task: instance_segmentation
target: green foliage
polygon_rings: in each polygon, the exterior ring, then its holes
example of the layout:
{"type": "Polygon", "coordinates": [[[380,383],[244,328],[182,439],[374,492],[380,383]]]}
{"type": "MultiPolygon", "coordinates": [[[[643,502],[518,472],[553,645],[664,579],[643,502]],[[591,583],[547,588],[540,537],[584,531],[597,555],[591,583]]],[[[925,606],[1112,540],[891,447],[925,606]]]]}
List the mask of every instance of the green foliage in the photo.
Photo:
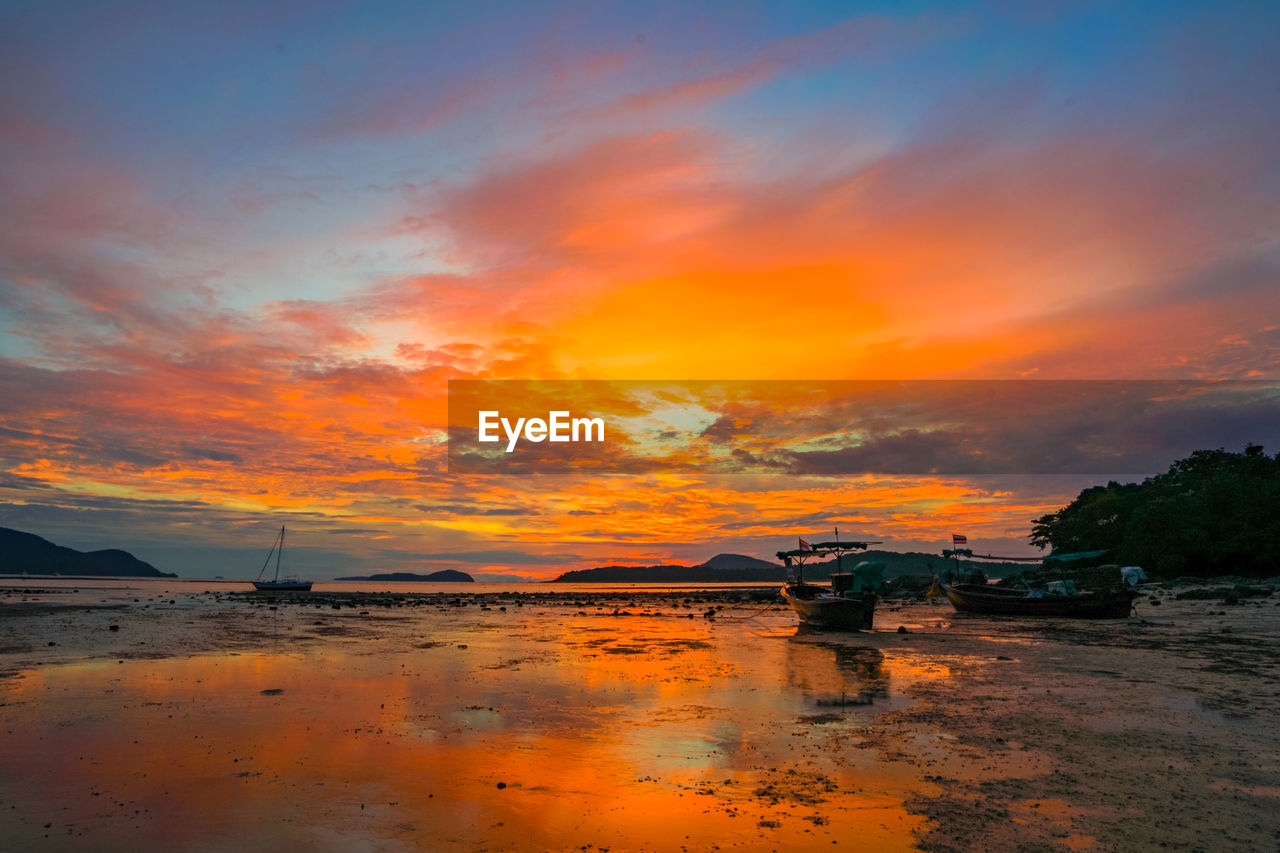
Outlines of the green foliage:
{"type": "Polygon", "coordinates": [[[1032,521],[1031,543],[1041,548],[1051,546],[1054,551],[1073,551],[1106,548],[1112,561],[1125,565],[1141,565],[1154,575],[1173,576],[1184,574],[1209,575],[1274,573],[1280,570],[1280,454],[1269,458],[1259,445],[1248,445],[1242,453],[1204,449],[1174,463],[1168,471],[1137,484],[1109,483],[1084,490],[1070,505],[1032,521]]]}

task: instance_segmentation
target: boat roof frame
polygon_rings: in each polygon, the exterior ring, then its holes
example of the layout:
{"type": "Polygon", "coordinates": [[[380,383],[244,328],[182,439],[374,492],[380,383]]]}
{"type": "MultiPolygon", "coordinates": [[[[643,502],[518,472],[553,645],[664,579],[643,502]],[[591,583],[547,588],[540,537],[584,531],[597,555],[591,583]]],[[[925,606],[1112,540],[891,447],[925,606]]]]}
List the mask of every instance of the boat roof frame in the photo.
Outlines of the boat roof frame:
{"type": "Polygon", "coordinates": [[[799,549],[775,552],[778,559],[790,559],[801,565],[809,558],[819,556],[841,555],[856,550],[865,550],[869,545],[882,543],[875,541],[854,541],[846,542],[833,541],[815,543],[808,549],[799,549]]]}

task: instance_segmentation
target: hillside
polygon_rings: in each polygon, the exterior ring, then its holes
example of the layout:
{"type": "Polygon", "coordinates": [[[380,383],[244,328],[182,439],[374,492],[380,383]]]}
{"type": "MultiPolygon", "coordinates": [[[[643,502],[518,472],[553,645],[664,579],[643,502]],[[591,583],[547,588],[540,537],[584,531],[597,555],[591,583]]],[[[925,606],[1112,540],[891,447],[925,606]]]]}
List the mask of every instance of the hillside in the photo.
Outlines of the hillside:
{"type": "Polygon", "coordinates": [[[717,570],[756,569],[776,569],[780,567],[777,562],[764,560],[745,555],[724,553],[714,556],[699,566],[717,570]]]}
{"type": "Polygon", "coordinates": [[[107,549],[88,552],[82,552],[52,543],[36,535],[7,528],[0,528],[0,574],[61,575],[67,576],[178,577],[172,573],[163,573],[125,551],[117,549],[107,549]]]}
{"type": "MultiPolygon", "coordinates": [[[[780,564],[742,555],[720,554],[701,564],[694,566],[679,565],[629,566],[615,565],[565,572],[551,582],[598,583],[632,583],[783,582],[788,571],[780,564]]],[[[875,560],[884,562],[886,579],[907,575],[928,576],[945,570],[950,564],[940,556],[918,552],[902,553],[876,550],[846,556],[844,565],[847,570],[862,561],[875,560]]],[[[825,581],[836,568],[835,560],[805,565],[803,569],[804,579],[814,581],[825,581]]],[[[1022,571],[1027,566],[1010,563],[984,563],[981,568],[990,576],[997,577],[1022,571]]]]}

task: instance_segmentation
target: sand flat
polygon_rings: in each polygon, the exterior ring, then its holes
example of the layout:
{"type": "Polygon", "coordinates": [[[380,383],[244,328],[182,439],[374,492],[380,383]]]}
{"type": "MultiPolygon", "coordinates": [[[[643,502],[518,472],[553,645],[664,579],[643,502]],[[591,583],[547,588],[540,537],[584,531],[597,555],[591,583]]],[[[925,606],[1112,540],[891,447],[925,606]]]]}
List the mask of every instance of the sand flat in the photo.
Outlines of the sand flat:
{"type": "Polygon", "coordinates": [[[874,633],[800,633],[789,611],[761,603],[724,604],[715,619],[703,618],[708,602],[685,596],[536,595],[259,597],[220,590],[190,591],[173,586],[92,597],[85,594],[6,595],[0,620],[0,767],[0,837],[16,849],[240,848],[248,838],[264,849],[648,850],[774,849],[981,850],[1274,849],[1280,744],[1271,721],[1280,687],[1280,609],[1267,597],[1228,608],[1215,601],[1163,601],[1120,623],[960,618],[945,604],[882,606],[874,633]]]}

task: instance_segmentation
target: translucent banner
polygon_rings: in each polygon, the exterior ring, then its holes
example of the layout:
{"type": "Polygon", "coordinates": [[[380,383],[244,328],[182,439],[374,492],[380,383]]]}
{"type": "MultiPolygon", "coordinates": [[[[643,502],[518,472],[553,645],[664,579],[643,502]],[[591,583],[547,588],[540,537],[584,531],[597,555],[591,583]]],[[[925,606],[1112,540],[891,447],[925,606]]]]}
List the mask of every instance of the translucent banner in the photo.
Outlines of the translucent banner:
{"type": "Polygon", "coordinates": [[[759,381],[462,380],[449,382],[448,449],[450,473],[527,475],[592,474],[639,474],[659,470],[744,475],[833,476],[861,474],[1141,474],[1161,472],[1174,460],[1206,447],[1240,450],[1249,442],[1280,451],[1280,383],[1273,380],[1207,381],[1155,380],[759,381]]]}

